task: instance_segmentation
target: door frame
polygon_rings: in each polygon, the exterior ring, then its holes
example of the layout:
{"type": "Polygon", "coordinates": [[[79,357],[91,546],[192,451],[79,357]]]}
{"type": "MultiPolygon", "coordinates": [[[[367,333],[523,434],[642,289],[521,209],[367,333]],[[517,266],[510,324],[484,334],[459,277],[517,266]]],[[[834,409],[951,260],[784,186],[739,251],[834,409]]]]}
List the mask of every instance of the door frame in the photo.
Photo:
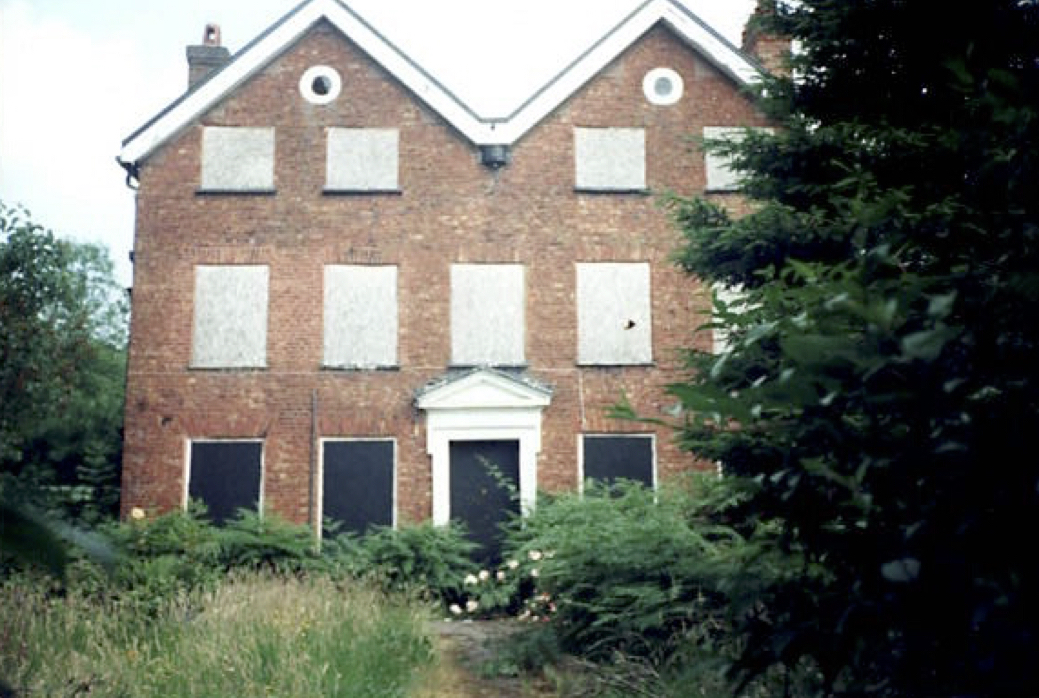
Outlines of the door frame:
{"type": "Polygon", "coordinates": [[[493,369],[478,369],[459,378],[437,384],[418,397],[417,406],[427,413],[427,452],[431,458],[432,480],[432,516],[434,524],[445,525],[450,521],[450,445],[452,441],[519,441],[519,485],[521,514],[525,516],[534,509],[537,486],[537,456],[541,448],[541,412],[551,401],[551,390],[493,369]]]}

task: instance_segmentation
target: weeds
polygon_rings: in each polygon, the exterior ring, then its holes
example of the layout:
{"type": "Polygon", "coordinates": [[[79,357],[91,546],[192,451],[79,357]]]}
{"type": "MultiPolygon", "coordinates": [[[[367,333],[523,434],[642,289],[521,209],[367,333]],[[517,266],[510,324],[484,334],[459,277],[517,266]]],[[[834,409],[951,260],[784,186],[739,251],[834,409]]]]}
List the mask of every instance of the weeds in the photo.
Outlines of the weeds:
{"type": "Polygon", "coordinates": [[[37,585],[8,583],[0,589],[0,614],[6,621],[0,636],[0,671],[21,695],[79,695],[151,698],[209,697],[214,695],[375,697],[404,694],[433,658],[433,646],[423,630],[424,612],[415,605],[361,583],[335,582],[327,578],[301,580],[249,574],[234,576],[213,590],[174,597],[151,618],[143,618],[128,606],[85,597],[77,592],[56,597],[37,585]]]}

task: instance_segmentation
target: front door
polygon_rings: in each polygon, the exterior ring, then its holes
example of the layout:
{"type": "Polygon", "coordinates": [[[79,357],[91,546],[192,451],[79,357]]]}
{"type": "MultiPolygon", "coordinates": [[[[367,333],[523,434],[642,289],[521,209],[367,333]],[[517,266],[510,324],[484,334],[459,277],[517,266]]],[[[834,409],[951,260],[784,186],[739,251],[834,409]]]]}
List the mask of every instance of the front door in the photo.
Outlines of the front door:
{"type": "Polygon", "coordinates": [[[474,555],[481,564],[493,565],[500,561],[502,537],[499,525],[507,520],[509,513],[519,514],[519,441],[501,440],[497,441],[451,441],[450,449],[450,519],[464,522],[472,540],[479,546],[474,555]]]}

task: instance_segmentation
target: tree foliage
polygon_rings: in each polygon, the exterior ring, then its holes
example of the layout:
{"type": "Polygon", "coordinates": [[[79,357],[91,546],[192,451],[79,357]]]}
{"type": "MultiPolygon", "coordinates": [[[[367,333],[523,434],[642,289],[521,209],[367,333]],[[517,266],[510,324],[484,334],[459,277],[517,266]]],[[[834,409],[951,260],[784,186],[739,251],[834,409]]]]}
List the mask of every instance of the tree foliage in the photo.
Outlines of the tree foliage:
{"type": "Polygon", "coordinates": [[[766,79],[759,102],[778,127],[773,133],[751,133],[740,143],[708,143],[706,148],[733,156],[754,212],[737,220],[715,202],[675,199],[672,210],[687,239],[678,264],[707,282],[743,289],[741,303],[720,308],[713,325],[728,328],[729,349],[717,356],[689,351],[690,380],[671,388],[687,409],[679,436],[685,448],[722,463],[726,473],[753,481],[757,489],[743,515],[782,525],[782,545],[827,568],[828,573],[775,585],[738,616],[746,649],[734,673],[741,678],[807,657],[818,665],[833,693],[851,695],[1032,695],[1039,692],[1033,657],[1039,656],[1039,559],[1016,537],[1031,530],[1039,502],[1039,463],[1033,454],[1039,429],[1039,389],[1035,376],[1039,337],[1039,2],[1004,0],[958,5],[928,0],[801,0],[760,18],[764,29],[796,40],[792,76],[766,79]]]}
{"type": "Polygon", "coordinates": [[[37,503],[76,519],[92,519],[112,513],[118,502],[118,472],[121,450],[121,427],[125,374],[126,302],[115,281],[107,250],[96,245],[76,243],[59,238],[33,221],[25,210],[0,204],[0,471],[7,496],[35,499],[37,503]]]}

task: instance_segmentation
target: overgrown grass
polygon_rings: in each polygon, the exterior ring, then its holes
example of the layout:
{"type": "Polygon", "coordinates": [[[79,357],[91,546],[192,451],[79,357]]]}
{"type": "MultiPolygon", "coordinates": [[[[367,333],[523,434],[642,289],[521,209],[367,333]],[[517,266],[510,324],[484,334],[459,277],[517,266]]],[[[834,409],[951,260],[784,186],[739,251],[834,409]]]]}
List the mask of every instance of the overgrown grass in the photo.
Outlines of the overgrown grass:
{"type": "Polygon", "coordinates": [[[10,580],[0,588],[0,673],[20,695],[164,698],[230,696],[343,697],[347,698],[404,696],[434,658],[433,646],[423,627],[424,610],[414,603],[358,582],[334,582],[326,578],[300,579],[253,574],[234,576],[211,591],[182,594],[166,603],[153,618],[144,617],[130,604],[85,597],[73,591],[64,596],[50,595],[43,584],[26,584],[24,579],[10,580]]]}

